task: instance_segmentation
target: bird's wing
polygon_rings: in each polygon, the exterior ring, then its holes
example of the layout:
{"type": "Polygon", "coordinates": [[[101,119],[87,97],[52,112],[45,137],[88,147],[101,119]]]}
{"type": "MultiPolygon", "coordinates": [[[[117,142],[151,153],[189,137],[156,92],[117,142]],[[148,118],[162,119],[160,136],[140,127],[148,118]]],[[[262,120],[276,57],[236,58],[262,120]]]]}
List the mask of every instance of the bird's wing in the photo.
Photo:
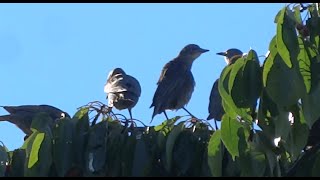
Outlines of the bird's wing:
{"type": "Polygon", "coordinates": [[[217,79],[214,83],[210,94],[209,105],[208,107],[209,115],[207,119],[207,120],[215,118],[213,119],[217,120],[221,120],[223,113],[224,115],[224,110],[222,106],[222,100],[218,90],[218,83],[219,79],[217,79]]]}
{"type": "Polygon", "coordinates": [[[174,97],[178,95],[180,93],[179,91],[175,91],[176,88],[180,88],[183,87],[185,75],[190,72],[189,71],[186,66],[182,62],[176,61],[171,61],[166,64],[162,70],[158,83],[157,82],[158,86],[155,93],[153,98],[153,102],[151,106],[156,105],[159,100],[164,100],[170,97],[174,97]]]}
{"type": "Polygon", "coordinates": [[[141,87],[139,81],[135,78],[129,75],[127,75],[125,79],[125,82],[123,84],[125,89],[129,92],[133,94],[138,97],[140,97],[141,93],[141,87]]]}
{"type": "Polygon", "coordinates": [[[125,85],[125,76],[127,75],[117,74],[113,76],[108,79],[106,85],[104,87],[104,92],[107,93],[114,93],[127,91],[123,85],[124,83],[125,85]]]}
{"type": "Polygon", "coordinates": [[[5,110],[11,114],[15,114],[21,112],[38,112],[40,109],[38,105],[22,105],[20,106],[2,106],[5,110]]]}

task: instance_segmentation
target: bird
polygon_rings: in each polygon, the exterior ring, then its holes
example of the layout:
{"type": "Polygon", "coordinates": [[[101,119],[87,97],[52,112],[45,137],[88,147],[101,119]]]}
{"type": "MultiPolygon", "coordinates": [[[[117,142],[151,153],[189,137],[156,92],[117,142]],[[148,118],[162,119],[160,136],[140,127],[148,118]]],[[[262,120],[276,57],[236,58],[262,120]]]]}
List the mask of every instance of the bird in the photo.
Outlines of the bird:
{"type": "Polygon", "coordinates": [[[132,118],[132,112],[131,110],[137,103],[141,94],[141,88],[140,84],[138,80],[132,76],[126,74],[124,70],[120,68],[115,68],[109,72],[107,79],[107,81],[104,87],[104,92],[107,93],[108,104],[108,108],[112,109],[114,107],[119,110],[128,109],[131,120],[132,118]]]}
{"type": "MultiPolygon", "coordinates": [[[[214,83],[210,94],[208,110],[209,114],[207,118],[207,120],[215,119],[214,120],[216,129],[218,129],[216,120],[217,121],[221,121],[222,117],[225,112],[222,105],[222,101],[221,96],[218,90],[218,85],[219,77],[214,83]]],[[[227,65],[228,66],[232,64],[239,58],[243,56],[243,52],[240,50],[235,48],[231,48],[224,52],[220,52],[216,54],[224,56],[225,61],[227,65]]]]}
{"type": "Polygon", "coordinates": [[[1,107],[5,109],[9,114],[10,115],[4,115],[0,116],[0,121],[7,121],[14,124],[26,134],[26,138],[32,134],[32,132],[30,128],[32,123],[33,118],[39,113],[41,112],[45,112],[46,113],[55,121],[58,119],[66,118],[70,118],[69,114],[55,107],[48,105],[22,105],[20,106],[0,106],[1,107]]]}
{"type": "Polygon", "coordinates": [[[197,59],[201,54],[209,51],[210,50],[200,48],[197,44],[188,44],[180,51],[179,55],[172,60],[165,64],[161,72],[160,78],[157,83],[157,88],[153,97],[152,103],[150,108],[154,107],[152,116],[151,123],[155,115],[163,113],[167,119],[169,119],[165,111],[166,110],[173,110],[184,109],[190,116],[194,117],[184,106],[188,103],[191,98],[192,94],[194,90],[195,82],[193,75],[191,71],[192,65],[195,59],[197,59]]]}

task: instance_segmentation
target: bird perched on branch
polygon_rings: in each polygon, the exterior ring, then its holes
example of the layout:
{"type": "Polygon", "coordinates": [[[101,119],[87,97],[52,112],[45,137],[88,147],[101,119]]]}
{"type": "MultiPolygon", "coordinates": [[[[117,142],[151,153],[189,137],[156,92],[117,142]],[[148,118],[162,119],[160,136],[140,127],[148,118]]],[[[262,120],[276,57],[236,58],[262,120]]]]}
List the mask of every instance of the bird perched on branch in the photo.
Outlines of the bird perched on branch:
{"type": "Polygon", "coordinates": [[[104,92],[107,93],[108,105],[108,106],[111,110],[114,106],[117,110],[128,109],[130,116],[131,120],[132,118],[132,114],[131,110],[137,103],[141,94],[141,87],[137,79],[125,73],[123,69],[119,68],[116,68],[109,72],[109,74],[107,80],[107,82],[104,87],[104,92]]]}
{"type": "MultiPolygon", "coordinates": [[[[209,111],[209,115],[207,118],[207,120],[214,119],[216,128],[217,130],[217,125],[216,121],[221,121],[221,119],[223,115],[225,112],[222,106],[222,101],[221,96],[218,90],[218,85],[219,77],[214,83],[210,94],[208,110],[209,111]]],[[[239,58],[243,56],[243,52],[238,49],[233,48],[231,49],[226,50],[228,51],[216,53],[218,54],[216,55],[220,55],[224,56],[225,61],[227,65],[227,66],[232,64],[239,58]]]]}
{"type": "Polygon", "coordinates": [[[52,119],[52,120],[57,121],[55,120],[67,117],[70,118],[69,114],[55,107],[48,105],[23,105],[19,106],[0,106],[3,107],[9,114],[10,115],[6,115],[0,116],[0,121],[7,121],[14,124],[19,128],[28,136],[25,137],[27,137],[32,134],[32,132],[30,128],[31,126],[32,121],[36,114],[43,112],[47,113],[52,119]]]}
{"type": "Polygon", "coordinates": [[[188,103],[191,98],[194,89],[195,83],[194,78],[191,71],[192,65],[195,59],[199,57],[203,53],[207,52],[210,50],[203,49],[195,44],[189,44],[182,49],[177,57],[172,60],[166,64],[163,68],[159,79],[157,83],[158,86],[155,92],[152,103],[150,107],[154,107],[152,118],[153,119],[155,115],[159,114],[163,112],[167,119],[169,118],[164,110],[177,110],[182,108],[189,114],[194,117],[184,106],[188,103]]]}

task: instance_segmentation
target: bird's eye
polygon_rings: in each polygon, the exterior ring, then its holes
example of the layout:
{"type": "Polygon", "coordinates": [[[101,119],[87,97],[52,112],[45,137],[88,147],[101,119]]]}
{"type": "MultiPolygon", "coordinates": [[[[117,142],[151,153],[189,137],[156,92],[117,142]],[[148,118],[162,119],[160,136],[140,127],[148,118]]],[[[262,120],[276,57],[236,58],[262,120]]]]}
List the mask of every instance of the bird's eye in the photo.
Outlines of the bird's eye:
{"type": "Polygon", "coordinates": [[[61,113],[61,118],[60,116],[61,119],[65,118],[65,113],[61,113]]]}

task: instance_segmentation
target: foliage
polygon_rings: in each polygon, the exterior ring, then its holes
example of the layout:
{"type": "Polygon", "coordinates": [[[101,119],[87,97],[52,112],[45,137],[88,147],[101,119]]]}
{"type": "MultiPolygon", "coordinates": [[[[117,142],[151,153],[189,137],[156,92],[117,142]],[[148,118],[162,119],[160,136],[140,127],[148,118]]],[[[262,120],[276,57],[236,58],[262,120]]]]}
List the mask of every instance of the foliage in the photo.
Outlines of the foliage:
{"type": "Polygon", "coordinates": [[[269,52],[261,67],[257,52],[252,50],[232,64],[224,68],[220,77],[218,87],[225,113],[222,119],[221,129],[215,130],[204,120],[182,117],[178,116],[168,120],[157,126],[147,127],[137,127],[136,120],[129,120],[105,110],[104,104],[97,108],[93,104],[83,107],[71,118],[66,118],[56,121],[53,127],[48,124],[51,120],[47,114],[38,114],[33,120],[31,128],[33,133],[24,143],[22,147],[10,152],[4,145],[0,145],[0,176],[181,176],[319,176],[320,160],[320,120],[320,84],[320,18],[319,3],[312,4],[291,4],[280,10],[275,19],[276,27],[276,33],[269,45],[269,52]],[[90,114],[93,110],[97,113],[94,117],[94,122],[90,122],[90,114]],[[289,122],[290,114],[294,120],[289,122]],[[255,122],[260,130],[255,129],[255,122]]]}

